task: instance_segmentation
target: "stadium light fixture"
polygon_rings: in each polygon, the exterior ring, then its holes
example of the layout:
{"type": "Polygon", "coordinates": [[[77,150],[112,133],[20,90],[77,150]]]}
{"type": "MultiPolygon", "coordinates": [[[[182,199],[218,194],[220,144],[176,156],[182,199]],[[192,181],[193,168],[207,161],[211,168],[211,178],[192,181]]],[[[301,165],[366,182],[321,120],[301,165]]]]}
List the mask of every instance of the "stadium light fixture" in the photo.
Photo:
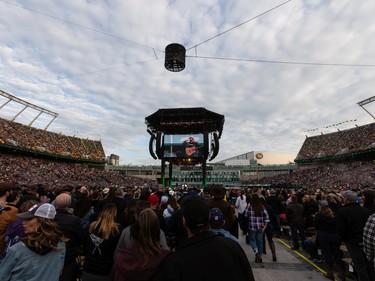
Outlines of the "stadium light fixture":
{"type": "Polygon", "coordinates": [[[375,120],[375,116],[374,116],[365,108],[362,106],[368,104],[375,101],[375,96],[374,96],[372,97],[371,97],[362,101],[358,102],[357,104],[364,110],[375,120]]]}
{"type": "Polygon", "coordinates": [[[185,47],[180,44],[176,43],[172,43],[167,46],[165,50],[165,61],[164,65],[166,69],[172,72],[179,72],[185,69],[185,57],[186,51],[185,47]]]}

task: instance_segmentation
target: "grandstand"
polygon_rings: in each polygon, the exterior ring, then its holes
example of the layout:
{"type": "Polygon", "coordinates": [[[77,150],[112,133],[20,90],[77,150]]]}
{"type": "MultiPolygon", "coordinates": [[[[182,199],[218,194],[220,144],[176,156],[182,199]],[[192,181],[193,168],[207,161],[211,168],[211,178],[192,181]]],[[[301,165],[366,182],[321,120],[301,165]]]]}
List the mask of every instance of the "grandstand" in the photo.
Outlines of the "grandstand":
{"type": "MultiPolygon", "coordinates": [[[[263,151],[254,151],[235,156],[207,166],[207,184],[224,184],[230,186],[237,186],[276,185],[299,188],[338,188],[350,186],[359,189],[366,187],[374,187],[375,179],[374,163],[375,155],[375,122],[362,126],[357,126],[353,128],[332,133],[307,137],[295,159],[292,155],[263,151]]],[[[100,188],[111,185],[124,186],[157,186],[161,181],[160,166],[139,167],[115,166],[105,164],[105,155],[101,141],[90,140],[47,131],[48,126],[44,129],[33,128],[31,124],[25,125],[15,122],[14,118],[10,120],[0,118],[0,179],[21,184],[43,183],[52,187],[74,186],[85,185],[95,188],[100,188]]],[[[193,166],[189,167],[183,166],[176,169],[170,182],[174,185],[199,185],[202,181],[201,170],[193,166]]],[[[112,155],[113,161],[116,162],[116,156],[112,155]]]]}
{"type": "Polygon", "coordinates": [[[35,128],[0,118],[0,146],[1,150],[14,151],[47,157],[58,158],[63,158],[67,160],[82,162],[104,163],[105,157],[104,151],[101,142],[92,140],[68,136],[47,131],[35,128]]]}
{"type": "Polygon", "coordinates": [[[0,117],[0,147],[2,151],[18,151],[18,153],[27,153],[44,157],[61,158],[68,160],[83,162],[104,163],[105,159],[104,151],[101,142],[92,140],[74,137],[47,131],[50,124],[57,118],[58,114],[18,98],[0,90],[0,95],[7,100],[0,108],[1,109],[13,102],[24,107],[19,111],[9,120],[0,117]],[[27,125],[15,122],[15,120],[28,108],[30,108],[38,113],[36,117],[27,125]],[[44,129],[40,129],[32,127],[33,123],[43,114],[53,117],[44,129]]]}
{"type": "Polygon", "coordinates": [[[266,184],[283,187],[294,188],[323,189],[332,189],[339,190],[342,188],[350,188],[360,190],[367,188],[375,188],[375,161],[375,123],[371,123],[363,126],[357,126],[353,128],[328,134],[323,134],[306,138],[295,160],[299,168],[292,171],[287,174],[281,174],[274,176],[247,180],[246,184],[266,184]]]}
{"type": "Polygon", "coordinates": [[[332,133],[319,135],[306,138],[297,156],[295,161],[299,164],[313,163],[325,161],[335,161],[339,159],[358,158],[358,157],[365,158],[374,156],[375,148],[375,123],[371,123],[366,125],[332,133]]]}

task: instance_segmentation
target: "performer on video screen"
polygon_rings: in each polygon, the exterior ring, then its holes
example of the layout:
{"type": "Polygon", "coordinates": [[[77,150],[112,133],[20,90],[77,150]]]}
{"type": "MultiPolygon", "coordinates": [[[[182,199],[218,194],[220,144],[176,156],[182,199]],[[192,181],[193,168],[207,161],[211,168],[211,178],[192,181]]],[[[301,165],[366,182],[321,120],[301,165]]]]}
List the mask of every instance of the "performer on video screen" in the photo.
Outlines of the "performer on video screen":
{"type": "Polygon", "coordinates": [[[182,143],[185,150],[185,156],[199,157],[203,155],[202,154],[200,150],[203,146],[204,145],[200,145],[197,139],[193,136],[189,136],[186,140],[182,141],[184,142],[182,143]]]}

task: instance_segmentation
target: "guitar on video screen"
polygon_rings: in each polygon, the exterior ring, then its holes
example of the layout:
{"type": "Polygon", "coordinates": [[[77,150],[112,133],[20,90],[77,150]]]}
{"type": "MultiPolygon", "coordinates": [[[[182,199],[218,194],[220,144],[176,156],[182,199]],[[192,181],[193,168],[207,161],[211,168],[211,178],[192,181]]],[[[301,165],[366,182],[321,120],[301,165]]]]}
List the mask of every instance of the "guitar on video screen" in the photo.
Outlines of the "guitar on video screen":
{"type": "Polygon", "coordinates": [[[190,147],[186,147],[185,149],[185,153],[187,156],[191,156],[196,153],[200,151],[198,150],[204,146],[192,146],[190,147]]]}

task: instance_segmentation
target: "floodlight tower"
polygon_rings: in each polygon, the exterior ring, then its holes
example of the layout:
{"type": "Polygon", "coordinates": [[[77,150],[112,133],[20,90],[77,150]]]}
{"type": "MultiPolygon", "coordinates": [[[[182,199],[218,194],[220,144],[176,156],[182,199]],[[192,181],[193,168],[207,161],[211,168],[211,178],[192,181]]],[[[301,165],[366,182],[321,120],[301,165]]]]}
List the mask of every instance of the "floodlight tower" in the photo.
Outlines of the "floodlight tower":
{"type": "Polygon", "coordinates": [[[375,121],[375,117],[365,108],[362,106],[368,104],[374,101],[375,101],[375,96],[372,97],[367,99],[366,99],[357,103],[362,109],[364,109],[375,121]]]}

